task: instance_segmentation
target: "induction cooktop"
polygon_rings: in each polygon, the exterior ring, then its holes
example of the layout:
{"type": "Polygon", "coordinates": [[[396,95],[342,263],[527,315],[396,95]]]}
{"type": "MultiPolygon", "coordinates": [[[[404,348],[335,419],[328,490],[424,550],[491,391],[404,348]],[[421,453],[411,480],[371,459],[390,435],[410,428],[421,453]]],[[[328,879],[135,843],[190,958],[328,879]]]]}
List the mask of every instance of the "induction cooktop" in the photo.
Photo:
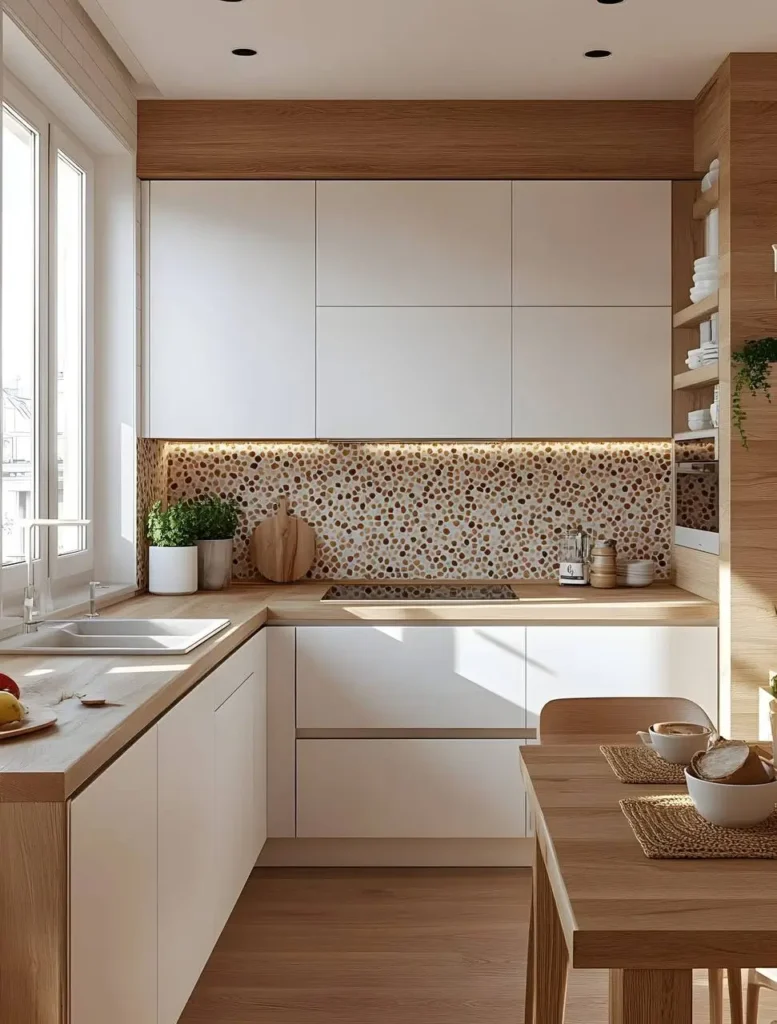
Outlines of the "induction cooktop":
{"type": "Polygon", "coordinates": [[[359,602],[380,603],[421,603],[430,604],[453,603],[469,604],[474,603],[516,602],[520,600],[507,584],[381,584],[342,584],[332,586],[323,596],[322,601],[346,603],[359,602]]]}

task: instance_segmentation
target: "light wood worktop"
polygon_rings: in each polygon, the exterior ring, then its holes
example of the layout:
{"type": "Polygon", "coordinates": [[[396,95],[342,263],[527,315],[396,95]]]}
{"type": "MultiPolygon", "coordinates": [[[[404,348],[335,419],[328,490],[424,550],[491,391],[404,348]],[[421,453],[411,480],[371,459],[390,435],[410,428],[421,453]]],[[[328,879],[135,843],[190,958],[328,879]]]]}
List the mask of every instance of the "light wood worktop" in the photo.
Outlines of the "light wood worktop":
{"type": "Polygon", "coordinates": [[[57,708],[58,725],[47,732],[0,742],[0,801],[59,802],[67,799],[231,652],[264,625],[417,623],[431,625],[495,624],[632,625],[716,625],[717,605],[668,585],[657,585],[645,590],[594,591],[589,588],[561,588],[552,584],[517,584],[514,588],[522,603],[504,606],[423,606],[322,605],[320,601],[329,583],[305,583],[283,586],[235,586],[229,592],[166,598],[144,595],[114,606],[103,615],[123,617],[229,617],[232,626],[188,655],[132,657],[4,655],[0,667],[19,682],[25,703],[57,708]],[[104,695],[111,703],[103,708],[84,708],[75,694],[104,695]]]}

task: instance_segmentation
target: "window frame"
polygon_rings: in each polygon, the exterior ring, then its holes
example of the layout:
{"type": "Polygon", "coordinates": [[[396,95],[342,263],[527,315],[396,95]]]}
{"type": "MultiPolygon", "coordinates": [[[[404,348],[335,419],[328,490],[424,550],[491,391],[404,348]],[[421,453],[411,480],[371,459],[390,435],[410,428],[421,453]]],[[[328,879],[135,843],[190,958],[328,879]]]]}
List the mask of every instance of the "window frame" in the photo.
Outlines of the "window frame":
{"type": "MultiPolygon", "coordinates": [[[[38,346],[35,374],[35,394],[37,405],[33,436],[37,452],[38,517],[58,518],[57,418],[57,304],[57,234],[57,156],[60,151],[86,173],[85,205],[83,293],[84,335],[82,377],[83,399],[83,518],[93,519],[94,409],[94,159],[86,147],[54,117],[48,109],[6,72],[3,77],[3,104],[38,132],[38,279],[36,283],[38,346]]],[[[64,583],[92,575],[94,562],[93,525],[85,527],[85,549],[59,556],[53,531],[39,530],[33,564],[34,580],[37,586],[47,578],[64,583]]],[[[25,563],[1,565],[2,591],[7,595],[21,592],[27,580],[25,563]]],[[[3,539],[0,531],[0,554],[3,539]]]]}

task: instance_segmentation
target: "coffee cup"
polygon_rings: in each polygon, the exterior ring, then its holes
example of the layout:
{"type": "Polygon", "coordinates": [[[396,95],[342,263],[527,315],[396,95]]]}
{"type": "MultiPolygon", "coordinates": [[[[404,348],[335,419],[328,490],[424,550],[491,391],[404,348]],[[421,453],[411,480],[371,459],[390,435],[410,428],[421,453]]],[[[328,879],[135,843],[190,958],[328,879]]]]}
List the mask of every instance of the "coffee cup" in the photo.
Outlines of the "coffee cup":
{"type": "Polygon", "coordinates": [[[652,725],[647,733],[640,730],[637,734],[644,744],[652,748],[661,758],[670,763],[689,765],[694,754],[707,749],[712,730],[708,727],[697,723],[683,722],[663,722],[652,725]]]}

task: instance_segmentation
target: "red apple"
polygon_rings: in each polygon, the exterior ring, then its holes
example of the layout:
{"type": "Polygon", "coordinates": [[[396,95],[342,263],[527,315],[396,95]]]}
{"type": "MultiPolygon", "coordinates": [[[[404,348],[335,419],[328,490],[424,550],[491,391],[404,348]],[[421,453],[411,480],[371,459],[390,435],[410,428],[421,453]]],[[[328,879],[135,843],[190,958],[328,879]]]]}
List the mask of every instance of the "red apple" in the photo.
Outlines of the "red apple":
{"type": "Polygon", "coordinates": [[[0,690],[9,691],[17,700],[20,696],[20,689],[16,682],[9,676],[0,672],[0,690]]]}

